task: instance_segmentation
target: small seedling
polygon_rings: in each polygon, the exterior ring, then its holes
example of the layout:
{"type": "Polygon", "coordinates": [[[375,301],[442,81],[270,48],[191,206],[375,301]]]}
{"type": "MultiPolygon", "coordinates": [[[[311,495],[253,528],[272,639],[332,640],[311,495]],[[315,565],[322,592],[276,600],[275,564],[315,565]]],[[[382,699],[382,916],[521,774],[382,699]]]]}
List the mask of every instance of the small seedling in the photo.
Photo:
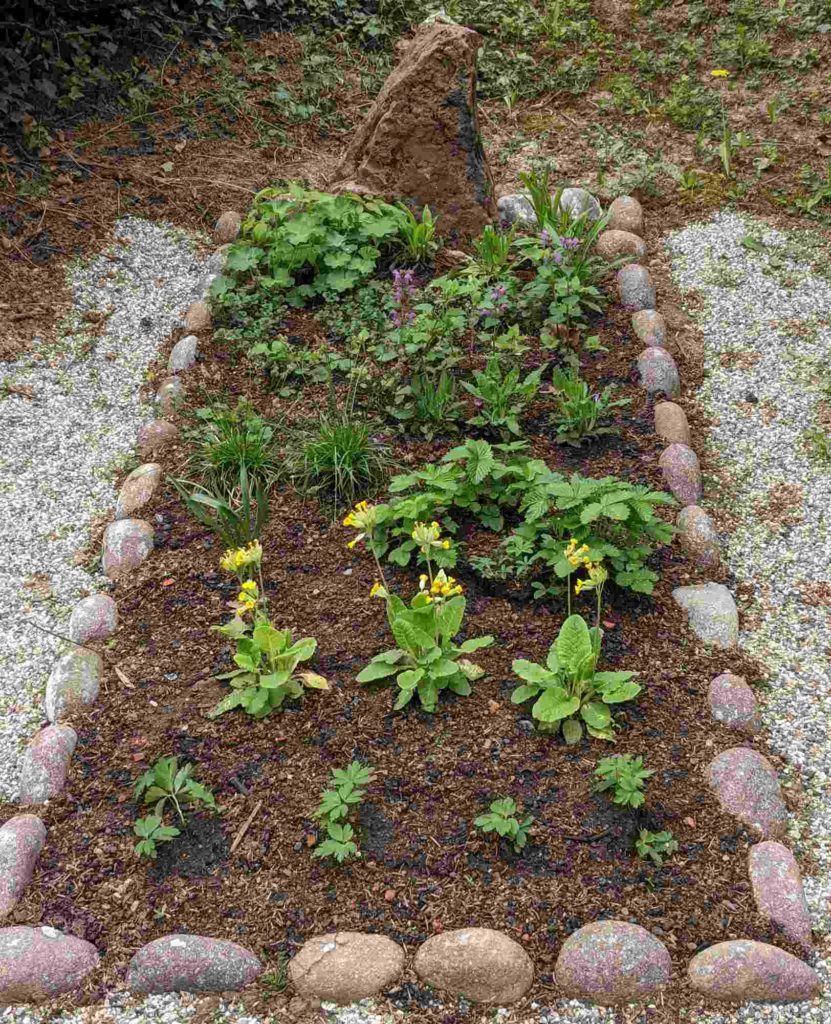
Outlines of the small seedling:
{"type": "Polygon", "coordinates": [[[181,823],[186,823],[182,805],[196,806],[202,804],[214,810],[219,810],[211,791],[192,777],[193,765],[187,764],[180,768],[176,757],[160,758],[155,765],[140,777],[135,787],[134,796],[144,804],[155,804],[153,814],[137,820],[134,825],[134,832],[140,838],[134,849],[140,857],[157,858],[157,844],[170,841],[181,833],[179,828],[163,825],[163,815],[168,803],[172,804],[181,823]]]}
{"type": "Polygon", "coordinates": [[[529,830],[534,820],[532,816],[528,816],[521,822],[517,819],[518,807],[512,798],[508,797],[503,799],[494,801],[490,806],[488,813],[481,815],[474,820],[474,826],[484,833],[496,832],[500,837],[504,838],[512,845],[514,852],[521,853],[526,844],[529,830]]]}
{"type": "Polygon", "coordinates": [[[636,852],[643,859],[650,859],[657,866],[663,866],[664,858],[671,855],[678,850],[678,844],[671,831],[652,832],[646,829],[642,829],[636,841],[636,852]]]}
{"type": "Polygon", "coordinates": [[[645,797],[643,791],[645,780],[655,773],[651,770],[643,769],[643,758],[625,754],[600,758],[594,773],[596,781],[594,789],[597,793],[612,790],[614,803],[627,807],[637,808],[643,805],[645,797]]]}
{"type": "Polygon", "coordinates": [[[325,825],[327,837],[314,851],[313,856],[319,858],[331,857],[339,864],[360,856],[352,826],[345,821],[350,812],[364,799],[365,787],[373,778],[373,769],[354,760],[344,769],[333,769],[331,775],[332,786],[322,792],[320,804],[314,814],[325,825]]]}

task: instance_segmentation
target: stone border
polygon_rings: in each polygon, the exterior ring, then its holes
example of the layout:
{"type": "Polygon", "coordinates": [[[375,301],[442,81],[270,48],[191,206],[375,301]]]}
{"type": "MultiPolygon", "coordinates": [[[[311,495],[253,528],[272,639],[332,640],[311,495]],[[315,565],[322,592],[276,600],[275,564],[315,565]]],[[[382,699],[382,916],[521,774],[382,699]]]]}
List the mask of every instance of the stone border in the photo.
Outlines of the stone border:
{"type": "MultiPolygon", "coordinates": [[[[661,397],[654,407],[655,433],[668,443],[658,460],[666,484],[681,506],[677,521],[679,542],[695,565],[713,570],[721,564],[721,551],[714,521],[700,505],[703,495],[701,469],[684,409],[674,401],[682,388],[678,367],[666,347],[666,325],[648,267],[641,204],[624,195],[611,203],[609,226],[598,238],[597,251],[608,259],[633,258],[616,274],[620,302],[632,310],[631,327],[644,348],[637,359],[641,385],[650,398],[661,397]]],[[[748,746],[736,746],[717,755],[706,770],[708,784],[723,808],[761,836],[749,852],[748,872],[757,909],[770,922],[771,932],[811,953],[811,922],[795,857],[778,839],[784,832],[787,816],[776,771],[767,759],[748,746]]],[[[36,734],[24,753],[20,801],[32,807],[61,792],[78,736],[63,719],[97,700],[103,667],[101,656],[83,645],[108,638],[117,626],[117,606],[111,597],[99,593],[77,603],[70,621],[69,638],[77,646],[57,658],[47,683],[45,706],[49,725],[36,734]]],[[[607,1006],[659,998],[672,976],[671,956],[662,942],[645,929],[628,921],[602,920],[578,928],[562,944],[553,973],[565,996],[607,1006]]],[[[520,1000],[533,985],[534,965],[524,948],[503,932],[475,927],[440,933],[420,944],[411,964],[418,978],[435,988],[486,1005],[506,1005],[520,1000]]],[[[341,932],[311,937],[288,963],[288,974],[301,1000],[347,1004],[382,993],[403,975],[407,952],[383,934],[341,932]]],[[[822,986],[811,966],[775,945],[742,939],[713,944],[689,960],[687,976],[694,991],[713,1000],[791,1002],[814,998],[822,986]]],[[[151,941],[136,952],[128,967],[127,988],[132,994],[239,991],[260,976],[264,966],[254,954],[234,942],[190,934],[175,934],[151,941]]],[[[0,927],[0,1007],[5,993],[26,992],[35,1000],[77,991],[101,958],[92,945],[47,927],[0,927]]],[[[230,210],[217,220],[215,264],[183,319],[186,333],[173,347],[155,402],[162,416],[140,428],[137,448],[146,459],[178,439],[178,429],[169,419],[182,388],[180,375],[194,365],[198,354],[198,334],[212,326],[207,294],[224,256],[223,247],[240,233],[241,216],[230,210]]],[[[153,552],[153,527],[135,516],[149,503],[161,480],[161,465],[148,461],[129,474],[120,488],[114,520],[105,530],[102,555],[105,574],[114,582],[136,569],[153,552]]],[[[0,922],[8,915],[25,891],[46,838],[45,824],[34,814],[20,814],[0,827],[0,922]]],[[[675,588],[673,598],[688,614],[690,628],[702,640],[728,651],[737,645],[738,613],[731,593],[720,583],[675,588]]],[[[711,681],[707,700],[712,719],[746,737],[757,735],[762,725],[754,695],[745,680],[726,671],[711,681]]],[[[537,223],[525,195],[509,195],[498,200],[500,216],[527,226],[537,223]]],[[[595,219],[602,213],[596,199],[582,188],[563,191],[562,203],[595,219]]]]}

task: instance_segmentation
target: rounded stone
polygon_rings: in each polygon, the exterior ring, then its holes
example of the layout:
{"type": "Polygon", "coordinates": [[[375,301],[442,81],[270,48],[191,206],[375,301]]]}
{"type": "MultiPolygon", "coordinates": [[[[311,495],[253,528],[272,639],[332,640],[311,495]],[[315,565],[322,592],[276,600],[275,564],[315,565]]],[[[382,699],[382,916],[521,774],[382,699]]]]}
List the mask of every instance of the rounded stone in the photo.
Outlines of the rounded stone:
{"type": "Polygon", "coordinates": [[[621,303],[634,311],[639,311],[649,309],[653,311],[656,307],[656,291],[649,270],[637,263],[630,263],[620,269],[617,274],[617,283],[621,303]]]}
{"type": "Polygon", "coordinates": [[[222,213],[215,223],[213,231],[213,240],[218,245],[226,244],[232,242],[239,236],[241,228],[242,218],[240,213],[234,210],[230,210],[222,213]]]}
{"type": "Polygon", "coordinates": [[[104,572],[110,579],[115,580],[131,572],[140,566],[153,550],[154,542],[154,533],[151,525],[142,520],[129,518],[115,521],[107,527],[104,534],[102,563],[104,572]]]}
{"type": "Polygon", "coordinates": [[[98,966],[99,954],[93,945],[76,937],[66,935],[50,927],[32,927],[19,926],[0,929],[0,1005],[12,1005],[43,1002],[61,995],[77,992],[87,975],[98,966]]]}
{"type": "Polygon", "coordinates": [[[140,428],[138,436],[138,445],[140,454],[144,457],[163,451],[179,439],[179,429],[172,423],[165,420],[154,420],[140,428]]]}
{"type": "Polygon", "coordinates": [[[522,946],[502,932],[486,928],[468,928],[441,933],[426,940],[416,953],[414,968],[420,978],[436,988],[478,1003],[504,1005],[515,1002],[524,996],[533,983],[534,971],[532,961],[522,946]]]}
{"type": "Polygon", "coordinates": [[[234,942],[190,934],[173,934],[153,941],[140,948],[129,963],[127,982],[130,991],[137,994],[180,992],[202,993],[207,992],[238,991],[253,982],[262,971],[262,964],[254,954],[234,942]]]}
{"type": "Polygon", "coordinates": [[[611,203],[608,209],[608,229],[628,232],[640,236],[644,234],[644,217],[642,207],[638,200],[630,196],[620,196],[611,203]]]}
{"type": "Polygon", "coordinates": [[[189,306],[184,319],[184,329],[189,334],[197,334],[210,328],[211,324],[211,317],[210,310],[206,302],[199,300],[189,306]]]}
{"type": "Polygon", "coordinates": [[[54,664],[46,685],[45,704],[47,719],[53,724],[77,711],[94,704],[100,691],[103,663],[101,656],[97,653],[81,647],[74,647],[59,657],[54,664]]]}
{"type": "Polygon", "coordinates": [[[709,686],[708,701],[713,718],[730,729],[749,735],[754,735],[761,731],[762,723],[754,693],[744,678],[728,672],[719,675],[712,680],[709,686]]]}
{"type": "Polygon", "coordinates": [[[559,202],[559,209],[567,213],[571,219],[575,220],[582,216],[589,222],[596,222],[602,215],[602,208],[598,200],[584,188],[576,187],[567,187],[562,189],[559,202]]]}
{"type": "Polygon", "coordinates": [[[680,389],[680,377],[674,360],[667,350],[661,347],[652,346],[645,349],[638,358],[637,364],[641,380],[641,385],[649,395],[663,394],[670,397],[676,395],[680,389]]]}
{"type": "Polygon", "coordinates": [[[687,445],[675,443],[668,446],[660,456],[659,463],[667,487],[682,506],[697,505],[702,496],[702,488],[701,467],[696,453],[687,445]]]}
{"type": "Polygon", "coordinates": [[[185,371],[195,365],[198,346],[198,337],[194,334],[190,334],[183,337],[176,343],[171,351],[168,362],[168,371],[173,374],[185,371]]]}
{"type": "Polygon", "coordinates": [[[497,202],[497,210],[500,221],[505,224],[532,229],[537,226],[537,220],[532,203],[526,195],[517,193],[501,196],[497,202]]]}
{"type": "Polygon", "coordinates": [[[711,999],[732,1002],[767,1002],[784,1003],[808,1000],[818,996],[822,988],[820,980],[812,968],[790,953],[768,944],[749,940],[731,940],[714,945],[696,955],[688,965],[688,976],[694,991],[711,999]]]}
{"type": "Polygon", "coordinates": [[[599,1005],[613,1005],[655,998],[670,981],[672,970],[671,958],[663,944],[644,928],[624,921],[606,920],[592,923],[579,929],[566,939],[557,959],[554,972],[556,982],[568,997],[587,1000],[599,1005]]]}
{"type": "Polygon", "coordinates": [[[182,382],[180,378],[176,376],[172,376],[165,379],[161,384],[157,393],[156,400],[163,415],[168,415],[175,411],[177,403],[182,391],[182,382]]]}
{"type": "Polygon", "coordinates": [[[757,832],[764,838],[777,838],[783,835],[787,822],[787,815],[776,770],[766,758],[750,747],[735,747],[722,752],[710,764],[707,770],[707,781],[723,809],[757,832]]]}
{"type": "Polygon", "coordinates": [[[78,644],[105,640],[115,632],[118,621],[117,604],[111,597],[105,594],[94,594],[79,601],[74,608],[70,618],[68,633],[69,639],[78,644]]]}
{"type": "Polygon", "coordinates": [[[675,588],[672,592],[673,599],[687,612],[689,625],[698,638],[707,643],[723,649],[730,649],[736,646],[738,638],[738,611],[730,591],[723,584],[708,582],[701,584],[675,588]]]}
{"type": "Polygon", "coordinates": [[[611,261],[623,257],[628,257],[634,262],[642,263],[646,261],[647,255],[647,247],[645,242],[635,234],[620,230],[607,230],[600,234],[596,244],[596,252],[603,258],[611,261]]]}
{"type": "Polygon", "coordinates": [[[127,476],[121,486],[116,506],[115,515],[116,521],[132,517],[150,502],[160,482],[162,473],[162,466],[157,463],[145,463],[134,470],[127,476]]]}
{"type": "Polygon", "coordinates": [[[45,825],[36,815],[22,814],[9,819],[0,829],[0,920],[5,919],[20,899],[31,880],[36,863],[45,841],[47,832],[45,825]]]}
{"type": "Polygon", "coordinates": [[[811,920],[803,888],[800,871],[792,852],[776,841],[764,841],[750,848],[748,862],[749,873],[753,894],[759,911],[770,923],[775,934],[783,936],[807,952],[812,948],[811,920]]]}
{"type": "Polygon", "coordinates": [[[667,401],[657,402],[654,411],[655,433],[670,443],[677,443],[691,445],[691,432],[686,415],[682,407],[676,403],[667,401]]]}
{"type": "Polygon", "coordinates": [[[688,505],[680,511],[677,522],[680,544],[695,565],[705,568],[717,568],[721,561],[721,549],[714,521],[706,511],[697,505],[688,505]]]}
{"type": "Polygon", "coordinates": [[[69,764],[77,742],[77,735],[71,727],[64,725],[50,725],[38,732],[23,752],[19,788],[19,802],[23,805],[34,805],[43,803],[61,793],[65,782],[69,764]]]}
{"type": "Polygon", "coordinates": [[[666,324],[664,316],[655,310],[641,310],[632,314],[631,323],[636,337],[649,347],[666,347],[666,324]]]}
{"type": "Polygon", "coordinates": [[[314,937],[308,940],[289,963],[288,972],[294,988],[301,997],[345,1005],[375,995],[392,985],[401,975],[405,958],[404,950],[390,939],[382,935],[352,932],[339,932],[314,937]]]}

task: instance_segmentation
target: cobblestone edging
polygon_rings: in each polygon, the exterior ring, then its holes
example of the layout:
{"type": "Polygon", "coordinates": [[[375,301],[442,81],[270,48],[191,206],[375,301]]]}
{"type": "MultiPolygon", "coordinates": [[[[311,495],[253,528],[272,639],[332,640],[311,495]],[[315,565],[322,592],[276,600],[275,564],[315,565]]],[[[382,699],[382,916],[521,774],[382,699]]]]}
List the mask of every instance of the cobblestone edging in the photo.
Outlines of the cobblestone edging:
{"type": "MultiPolygon", "coordinates": [[[[715,524],[701,505],[703,490],[701,468],[685,412],[677,399],[683,382],[667,347],[667,328],[648,266],[641,205],[631,197],[620,197],[611,204],[609,226],[598,239],[598,251],[612,260],[625,255],[634,260],[617,272],[619,300],[632,310],[632,329],[643,348],[636,360],[643,389],[654,399],[655,433],[667,443],[659,461],[666,485],[679,502],[678,540],[694,564],[707,570],[720,566],[721,553],[715,524]]],[[[706,770],[706,779],[722,806],[760,836],[749,852],[748,871],[757,908],[770,922],[772,939],[779,935],[811,954],[811,922],[796,860],[782,843],[787,817],[775,768],[750,746],[739,745],[718,753],[706,770]]],[[[117,608],[111,598],[97,594],[78,603],[71,620],[70,637],[77,646],[57,659],[47,686],[46,709],[50,724],[33,738],[25,754],[20,802],[32,807],[60,793],[78,737],[64,719],[98,699],[103,663],[84,644],[105,639],[117,628],[117,608]]],[[[602,1006],[658,999],[673,975],[670,954],[659,938],[629,921],[603,920],[579,928],[563,944],[554,967],[555,980],[566,996],[602,1006]]],[[[434,935],[416,950],[411,967],[421,980],[441,991],[487,1005],[508,1005],[521,999],[533,985],[534,965],[525,950],[506,934],[489,929],[467,928],[434,935]]],[[[405,950],[383,935],[343,932],[311,937],[289,963],[288,972],[296,993],[304,999],[348,1004],[386,991],[402,976],[407,959],[405,950]]],[[[773,944],[734,939],[716,944],[693,956],[686,973],[694,991],[715,1000],[789,1002],[814,998],[822,986],[810,965],[773,944]]],[[[202,936],[173,934],[147,944],[134,955],[128,970],[127,988],[134,994],[227,992],[243,990],[264,968],[254,954],[233,942],[202,936]]],[[[42,1000],[77,990],[100,960],[92,945],[47,927],[0,928],[0,1003],[42,1000]]],[[[104,533],[104,573],[115,582],[147,559],[153,551],[153,526],[138,517],[162,479],[160,465],[149,461],[132,472],[122,484],[113,521],[104,533]]],[[[167,417],[175,410],[181,379],[198,357],[198,333],[210,329],[210,309],[200,299],[187,309],[184,337],[173,347],[156,402],[162,416],[142,428],[137,442],[143,458],[151,457],[176,439],[179,430],[167,417]]],[[[10,912],[28,884],[47,834],[44,824],[28,812],[12,819],[0,829],[0,921],[10,912]]],[[[721,583],[709,582],[673,590],[673,598],[688,613],[690,629],[703,641],[728,651],[737,646],[738,614],[732,595],[721,583]]],[[[743,679],[726,671],[712,681],[707,699],[711,716],[747,741],[760,731],[760,718],[752,690],[743,679]]],[[[505,220],[530,223],[525,196],[502,197],[498,207],[505,220]]],[[[229,211],[218,220],[214,240],[227,244],[239,232],[240,215],[229,211]]],[[[570,189],[562,202],[599,217],[599,204],[584,190],[570,189]]],[[[201,292],[206,297],[212,278],[209,273],[201,292]]]]}

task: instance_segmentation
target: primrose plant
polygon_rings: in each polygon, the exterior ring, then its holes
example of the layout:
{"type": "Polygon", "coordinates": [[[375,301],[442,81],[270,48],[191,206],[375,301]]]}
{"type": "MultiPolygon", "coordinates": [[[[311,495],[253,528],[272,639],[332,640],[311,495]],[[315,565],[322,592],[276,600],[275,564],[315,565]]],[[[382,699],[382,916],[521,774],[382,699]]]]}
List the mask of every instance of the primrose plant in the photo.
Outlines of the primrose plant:
{"type": "Polygon", "coordinates": [[[462,586],[442,569],[434,573],[432,555],[450,548],[450,540],[442,539],[439,523],[415,522],[411,537],[426,560],[427,572],[420,576],[419,589],[408,605],[389,590],[378,558],[375,531],[379,524],[379,508],[362,501],[343,522],[356,528],[360,531],[350,546],[364,539],[374,557],[381,580],[373,585],[371,595],[385,599],[388,621],[397,646],[374,657],[356,679],[363,684],[395,678],[399,691],[394,707],[401,710],[417,695],[423,710],[436,711],[439,693],[446,688],[463,697],[471,693],[470,683],[483,675],[484,671],[464,656],[492,644],[494,639],[491,635],[467,639],[457,646],[453,639],[461,629],[466,608],[462,586]]]}

